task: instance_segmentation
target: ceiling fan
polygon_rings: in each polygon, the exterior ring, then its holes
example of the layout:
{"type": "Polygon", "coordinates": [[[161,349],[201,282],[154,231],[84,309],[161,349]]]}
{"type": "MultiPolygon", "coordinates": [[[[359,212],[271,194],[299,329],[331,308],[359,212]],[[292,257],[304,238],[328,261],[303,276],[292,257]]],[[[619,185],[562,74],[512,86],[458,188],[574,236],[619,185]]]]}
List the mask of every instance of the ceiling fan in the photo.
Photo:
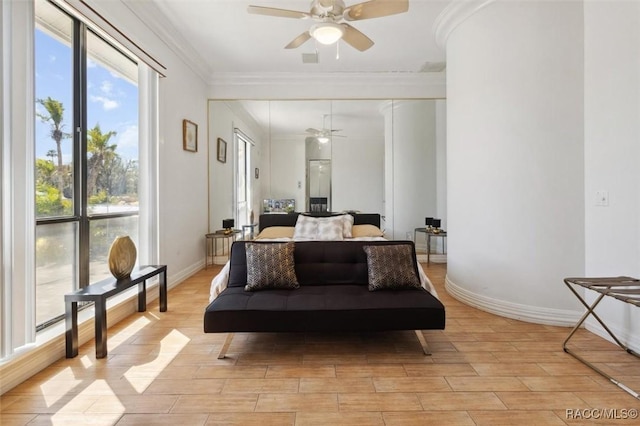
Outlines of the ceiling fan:
{"type": "Polygon", "coordinates": [[[343,0],[312,0],[309,12],[298,11],[249,5],[248,13],[279,17],[299,19],[311,19],[317,22],[306,31],[292,40],[285,48],[292,49],[300,46],[311,38],[313,38],[322,44],[330,45],[341,39],[359,51],[364,51],[373,46],[374,42],[361,32],[346,22],[382,17],[407,12],[409,7],[408,0],[372,0],[346,7],[343,0]]]}
{"type": "Polygon", "coordinates": [[[313,128],[308,128],[304,131],[312,135],[317,141],[321,143],[325,143],[329,141],[333,137],[345,137],[347,136],[333,134],[336,132],[340,132],[342,129],[330,129],[326,128],[325,124],[327,115],[323,115],[323,126],[321,130],[313,128]]]}

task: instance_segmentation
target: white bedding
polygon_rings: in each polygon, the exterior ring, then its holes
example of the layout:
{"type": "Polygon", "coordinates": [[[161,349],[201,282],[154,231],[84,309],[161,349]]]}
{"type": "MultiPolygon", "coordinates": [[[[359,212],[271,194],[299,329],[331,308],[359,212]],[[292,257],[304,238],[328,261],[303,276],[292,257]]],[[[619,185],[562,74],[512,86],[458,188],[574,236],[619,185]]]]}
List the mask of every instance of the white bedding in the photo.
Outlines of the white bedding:
{"type": "MultiPolygon", "coordinates": [[[[230,265],[229,261],[227,261],[220,273],[213,278],[210,289],[210,302],[212,301],[227,287],[230,265]]],[[[418,263],[418,269],[421,285],[434,296],[438,297],[437,293],[434,287],[420,265],[418,263]]],[[[383,241],[387,239],[381,237],[361,237],[357,238],[346,239],[343,241],[383,241]]],[[[262,239],[259,241],[310,241],[303,239],[298,239],[294,240],[290,238],[276,238],[272,239],[262,239]]]]}

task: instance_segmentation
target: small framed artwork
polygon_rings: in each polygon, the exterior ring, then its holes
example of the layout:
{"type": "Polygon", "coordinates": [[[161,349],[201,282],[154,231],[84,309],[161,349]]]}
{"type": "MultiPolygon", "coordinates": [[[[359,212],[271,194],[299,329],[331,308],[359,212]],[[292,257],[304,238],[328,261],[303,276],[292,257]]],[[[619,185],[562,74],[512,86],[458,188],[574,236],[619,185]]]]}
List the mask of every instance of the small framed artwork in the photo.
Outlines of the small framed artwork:
{"type": "Polygon", "coordinates": [[[189,120],[185,119],[183,121],[183,149],[187,151],[197,152],[197,138],[198,128],[197,124],[189,120]]]}
{"type": "Polygon", "coordinates": [[[227,151],[227,144],[222,138],[218,138],[217,141],[217,160],[223,163],[226,163],[227,151]]]}
{"type": "Polygon", "coordinates": [[[255,168],[254,175],[255,175],[255,179],[259,179],[259,168],[255,168]]]}

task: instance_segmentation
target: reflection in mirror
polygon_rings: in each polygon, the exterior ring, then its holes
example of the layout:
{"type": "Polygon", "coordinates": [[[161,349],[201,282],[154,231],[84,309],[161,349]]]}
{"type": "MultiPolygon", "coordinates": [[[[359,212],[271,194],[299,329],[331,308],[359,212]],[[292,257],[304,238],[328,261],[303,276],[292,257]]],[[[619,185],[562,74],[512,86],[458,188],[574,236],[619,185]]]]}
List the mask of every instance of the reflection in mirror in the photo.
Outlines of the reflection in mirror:
{"type": "MultiPolygon", "coordinates": [[[[235,127],[248,127],[258,142],[254,167],[260,168],[260,178],[254,184],[256,198],[252,206],[257,215],[263,212],[263,199],[294,199],[296,212],[322,207],[311,207],[310,198],[326,198],[326,210],[337,212],[349,210],[381,214],[386,237],[393,239],[408,238],[416,227],[424,226],[424,216],[442,218],[442,226],[446,229],[446,103],[442,100],[399,100],[372,99],[368,100],[264,100],[210,101],[210,137],[214,138],[235,127]],[[310,160],[327,160],[326,193],[314,192],[310,160]],[[222,102],[233,114],[214,106],[222,102]]],[[[234,172],[211,157],[210,164],[212,223],[219,223],[214,210],[222,208],[232,183],[225,175],[234,172]]]]}
{"type": "Polygon", "coordinates": [[[331,160],[323,159],[317,160],[308,160],[308,176],[307,185],[309,204],[309,212],[326,212],[330,211],[331,187],[331,160]]]}

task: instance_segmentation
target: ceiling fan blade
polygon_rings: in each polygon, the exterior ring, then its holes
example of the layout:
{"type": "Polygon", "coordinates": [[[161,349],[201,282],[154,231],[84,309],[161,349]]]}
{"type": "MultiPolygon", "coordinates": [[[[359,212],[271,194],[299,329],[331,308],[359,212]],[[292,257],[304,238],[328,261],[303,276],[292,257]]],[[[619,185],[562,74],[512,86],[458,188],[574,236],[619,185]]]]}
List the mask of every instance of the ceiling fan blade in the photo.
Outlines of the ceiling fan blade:
{"type": "Polygon", "coordinates": [[[307,128],[305,131],[309,133],[313,133],[316,134],[321,133],[321,131],[313,128],[307,128]]]}
{"type": "Polygon", "coordinates": [[[361,20],[382,17],[407,12],[409,8],[409,0],[371,0],[359,4],[353,5],[345,9],[343,16],[345,20],[350,21],[361,20]]]}
{"type": "Polygon", "coordinates": [[[344,23],[345,32],[342,38],[348,44],[360,51],[364,51],[368,49],[374,45],[374,42],[361,32],[348,24],[344,23]]]}
{"type": "Polygon", "coordinates": [[[307,31],[298,36],[293,40],[286,46],[285,45],[285,49],[291,49],[299,47],[301,45],[310,39],[311,37],[310,33],[307,31]]]}
{"type": "Polygon", "coordinates": [[[310,14],[306,12],[274,8],[257,6],[250,5],[247,9],[248,13],[279,17],[299,19],[305,19],[310,18],[310,14]]]}

